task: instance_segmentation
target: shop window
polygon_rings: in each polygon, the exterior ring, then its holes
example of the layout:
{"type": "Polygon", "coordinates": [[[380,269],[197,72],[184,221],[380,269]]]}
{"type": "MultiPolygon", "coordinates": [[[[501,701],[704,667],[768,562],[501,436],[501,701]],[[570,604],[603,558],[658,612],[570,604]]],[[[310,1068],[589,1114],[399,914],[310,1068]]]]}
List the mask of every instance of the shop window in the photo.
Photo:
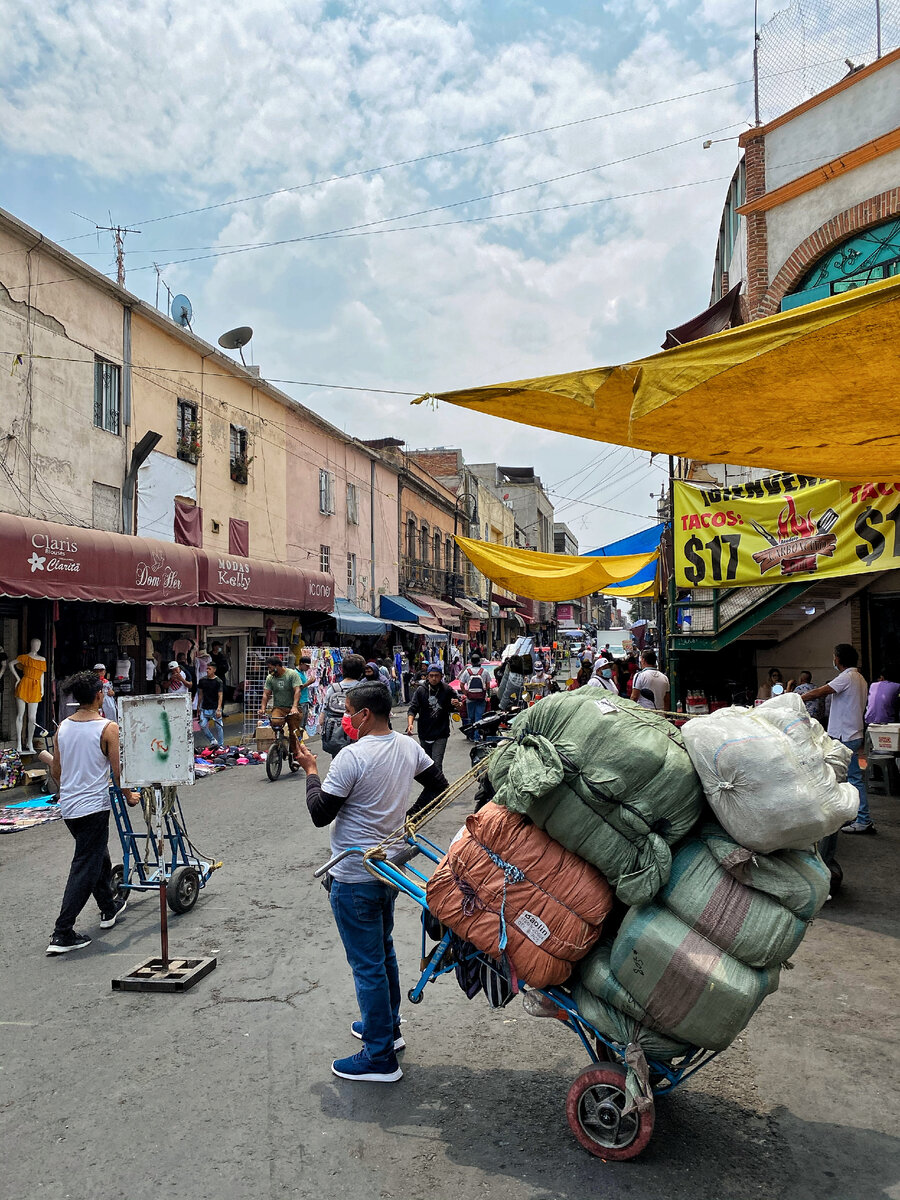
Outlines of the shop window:
{"type": "Polygon", "coordinates": [[[407,523],[407,542],[406,551],[408,559],[413,560],[416,558],[416,523],[414,518],[408,518],[407,523]]]}
{"type": "Polygon", "coordinates": [[[326,545],[320,545],[320,571],[324,573],[330,573],[331,569],[330,546],[326,545]]]}
{"type": "Polygon", "coordinates": [[[247,484],[250,459],[248,453],[248,435],[246,429],[240,426],[230,425],[230,474],[232,481],[242,484],[247,484]]]}
{"type": "Polygon", "coordinates": [[[197,404],[182,398],[177,398],[176,452],[177,457],[183,461],[194,463],[198,461],[200,450],[200,435],[199,414],[197,404]]]}
{"type": "Polygon", "coordinates": [[[356,594],[357,582],[357,557],[355,553],[347,553],[347,589],[349,598],[354,599],[356,594]]]}
{"type": "Polygon", "coordinates": [[[118,435],[120,431],[120,367],[96,356],[94,378],[94,425],[111,433],[118,435]]]}
{"type": "Polygon", "coordinates": [[[359,524],[358,496],[358,490],[357,485],[348,482],[346,491],[347,509],[347,521],[351,524],[359,524]]]}

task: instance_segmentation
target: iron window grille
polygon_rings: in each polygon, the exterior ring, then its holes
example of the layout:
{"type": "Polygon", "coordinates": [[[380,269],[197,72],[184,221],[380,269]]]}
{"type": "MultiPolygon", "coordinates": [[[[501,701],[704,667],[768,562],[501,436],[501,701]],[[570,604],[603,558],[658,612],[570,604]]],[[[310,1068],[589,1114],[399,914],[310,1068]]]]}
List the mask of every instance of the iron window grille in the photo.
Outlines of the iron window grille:
{"type": "Polygon", "coordinates": [[[94,389],[94,425],[116,435],[120,434],[120,366],[95,356],[94,389]]]}

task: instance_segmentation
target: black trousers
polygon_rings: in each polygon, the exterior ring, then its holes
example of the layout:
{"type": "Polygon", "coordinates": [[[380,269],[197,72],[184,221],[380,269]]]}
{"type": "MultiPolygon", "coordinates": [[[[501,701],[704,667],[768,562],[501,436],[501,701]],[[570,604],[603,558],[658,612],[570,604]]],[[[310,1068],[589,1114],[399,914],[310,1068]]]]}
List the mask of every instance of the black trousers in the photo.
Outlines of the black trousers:
{"type": "Polygon", "coordinates": [[[72,931],[75,922],[91,895],[95,898],[102,915],[113,912],[116,905],[116,896],[111,877],[112,867],[108,846],[110,810],[107,810],[64,821],[75,841],[75,849],[60,911],[55,927],[56,934],[72,931]]]}

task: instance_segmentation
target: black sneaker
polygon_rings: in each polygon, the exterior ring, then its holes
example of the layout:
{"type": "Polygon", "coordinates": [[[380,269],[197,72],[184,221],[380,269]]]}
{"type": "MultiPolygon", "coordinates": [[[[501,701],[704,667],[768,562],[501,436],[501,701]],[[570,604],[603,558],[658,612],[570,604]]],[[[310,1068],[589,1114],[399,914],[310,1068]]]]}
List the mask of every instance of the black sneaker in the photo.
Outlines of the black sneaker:
{"type": "Polygon", "coordinates": [[[114,927],[119,916],[124,912],[127,907],[127,898],[117,902],[116,908],[110,913],[101,913],[100,926],[101,929],[108,929],[114,927]]]}
{"type": "Polygon", "coordinates": [[[54,933],[46,951],[46,955],[53,955],[64,954],[85,947],[91,943],[91,938],[72,930],[64,933],[54,933]]]}

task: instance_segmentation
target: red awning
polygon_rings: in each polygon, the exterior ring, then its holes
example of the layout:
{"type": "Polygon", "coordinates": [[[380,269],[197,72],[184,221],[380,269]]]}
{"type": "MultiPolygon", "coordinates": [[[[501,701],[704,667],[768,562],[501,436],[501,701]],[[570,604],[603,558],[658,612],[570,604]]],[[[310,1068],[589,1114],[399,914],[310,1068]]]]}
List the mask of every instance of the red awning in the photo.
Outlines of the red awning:
{"type": "Polygon", "coordinates": [[[334,607],[334,581],[331,575],[243,557],[198,550],[200,600],[204,603],[235,606],[266,611],[315,611],[331,613],[334,607]]]}
{"type": "Polygon", "coordinates": [[[409,598],[426,610],[430,612],[445,626],[457,626],[462,615],[461,611],[456,605],[427,595],[409,592],[409,598]]]}
{"type": "Polygon", "coordinates": [[[742,285],[740,281],[728,293],[702,313],[681,325],[667,331],[662,348],[669,349],[727,329],[733,328],[741,324],[740,309],[740,293],[742,285]]]}
{"type": "Polygon", "coordinates": [[[182,545],[103,531],[80,528],[0,513],[0,594],[16,597],[148,605],[193,605],[199,602],[196,551],[182,545]]]}

